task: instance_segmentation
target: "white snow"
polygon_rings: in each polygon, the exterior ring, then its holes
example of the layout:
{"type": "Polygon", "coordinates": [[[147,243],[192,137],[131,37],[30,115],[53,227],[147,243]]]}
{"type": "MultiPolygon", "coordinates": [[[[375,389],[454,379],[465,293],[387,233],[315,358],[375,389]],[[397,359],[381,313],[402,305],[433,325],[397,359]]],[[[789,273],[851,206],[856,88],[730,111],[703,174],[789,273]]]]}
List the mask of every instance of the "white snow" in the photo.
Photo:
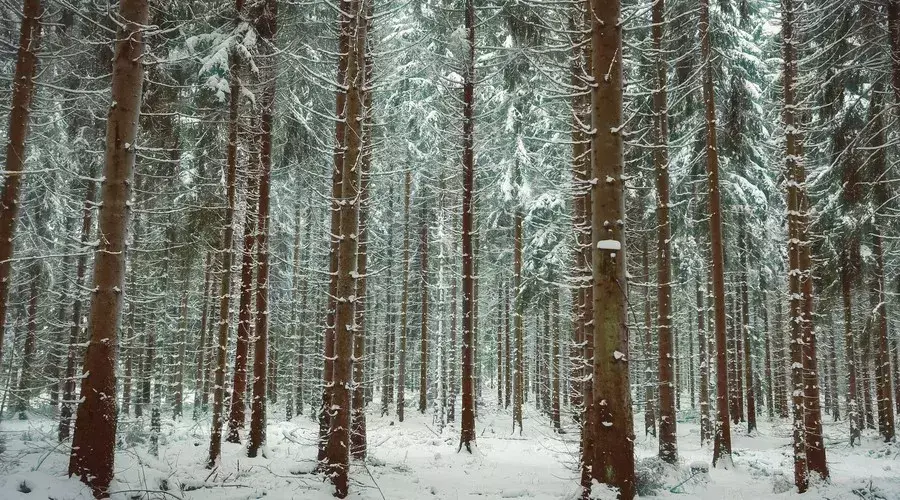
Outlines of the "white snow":
{"type": "Polygon", "coordinates": [[[597,246],[598,249],[603,250],[617,251],[621,250],[621,242],[617,240],[608,239],[606,240],[602,240],[598,241],[597,246]]]}

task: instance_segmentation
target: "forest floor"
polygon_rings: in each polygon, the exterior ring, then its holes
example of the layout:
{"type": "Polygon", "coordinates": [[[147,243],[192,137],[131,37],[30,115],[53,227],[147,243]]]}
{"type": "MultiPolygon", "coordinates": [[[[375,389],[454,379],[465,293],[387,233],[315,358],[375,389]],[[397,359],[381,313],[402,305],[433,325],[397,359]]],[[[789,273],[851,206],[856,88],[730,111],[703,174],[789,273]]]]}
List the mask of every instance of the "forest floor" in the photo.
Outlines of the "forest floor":
{"type": "MultiPolygon", "coordinates": [[[[528,404],[522,434],[513,431],[510,412],[482,409],[477,422],[477,448],[473,454],[458,451],[458,428],[450,425],[439,431],[431,414],[422,415],[411,408],[404,423],[372,413],[368,417],[369,459],[352,465],[350,498],[371,500],[438,499],[533,499],[572,500],[578,495],[577,429],[569,427],[567,434],[555,434],[544,416],[528,404]]],[[[848,447],[846,422],[826,423],[826,445],[832,478],[828,484],[815,485],[802,498],[792,490],[792,465],[789,422],[760,419],[759,432],[747,437],[743,425],[734,430],[734,469],[692,475],[691,469],[710,462],[711,448],[699,446],[699,429],[691,409],[679,413],[678,437],[682,468],[664,468],[653,458],[657,449],[657,439],[639,434],[637,446],[640,498],[755,499],[778,498],[867,499],[900,499],[900,444],[883,444],[871,430],[858,447],[848,447]]],[[[209,435],[208,423],[163,421],[159,458],[149,455],[145,420],[120,424],[121,443],[116,456],[116,479],[111,487],[113,500],[148,499],[244,500],[257,498],[319,500],[332,499],[330,485],[313,473],[317,424],[305,415],[285,423],[270,413],[265,458],[246,459],[242,446],[224,442],[222,464],[212,472],[204,467],[209,435]]],[[[29,420],[6,420],[0,427],[0,500],[89,499],[91,494],[75,479],[66,478],[68,447],[56,445],[54,421],[36,415],[29,420]]],[[[643,414],[637,414],[635,429],[642,429],[643,414]]]]}

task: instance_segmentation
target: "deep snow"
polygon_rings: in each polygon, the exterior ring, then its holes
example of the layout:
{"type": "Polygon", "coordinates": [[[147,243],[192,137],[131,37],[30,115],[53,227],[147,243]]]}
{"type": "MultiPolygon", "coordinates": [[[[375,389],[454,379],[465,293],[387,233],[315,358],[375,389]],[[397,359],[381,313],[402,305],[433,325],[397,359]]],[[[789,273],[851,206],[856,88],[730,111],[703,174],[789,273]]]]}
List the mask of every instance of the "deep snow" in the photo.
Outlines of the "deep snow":
{"type": "MultiPolygon", "coordinates": [[[[578,449],[577,430],[569,424],[566,435],[554,434],[547,419],[530,406],[526,407],[523,434],[514,433],[510,413],[489,403],[479,411],[476,453],[458,452],[458,427],[451,425],[439,431],[432,414],[422,415],[410,408],[406,422],[370,413],[368,420],[369,459],[353,465],[351,499],[529,499],[574,499],[579,491],[576,466],[578,449]]],[[[741,425],[733,428],[735,469],[701,472],[710,460],[712,449],[699,447],[699,431],[694,411],[679,412],[678,439],[682,467],[667,470],[651,459],[657,448],[656,438],[639,435],[636,445],[642,484],[653,486],[657,493],[640,498],[755,499],[777,498],[868,499],[900,499],[900,445],[881,443],[874,432],[865,435],[862,446],[849,449],[846,423],[826,421],[827,451],[832,474],[831,483],[816,485],[803,497],[793,491],[789,422],[760,419],[759,432],[749,438],[741,425]]],[[[308,473],[314,468],[316,423],[307,416],[280,422],[281,408],[271,408],[266,458],[247,459],[241,445],[223,443],[223,458],[217,470],[209,471],[203,466],[208,448],[209,424],[193,422],[189,417],[178,423],[164,420],[158,459],[147,452],[147,421],[126,420],[120,426],[121,447],[117,451],[113,499],[167,498],[233,500],[261,498],[322,500],[332,498],[330,485],[320,476],[308,473]]],[[[29,421],[7,420],[0,424],[6,450],[0,456],[0,499],[89,499],[89,491],[75,478],[65,477],[69,446],[55,443],[55,422],[35,414],[29,421]]],[[[635,429],[642,429],[643,414],[637,414],[635,429]]]]}

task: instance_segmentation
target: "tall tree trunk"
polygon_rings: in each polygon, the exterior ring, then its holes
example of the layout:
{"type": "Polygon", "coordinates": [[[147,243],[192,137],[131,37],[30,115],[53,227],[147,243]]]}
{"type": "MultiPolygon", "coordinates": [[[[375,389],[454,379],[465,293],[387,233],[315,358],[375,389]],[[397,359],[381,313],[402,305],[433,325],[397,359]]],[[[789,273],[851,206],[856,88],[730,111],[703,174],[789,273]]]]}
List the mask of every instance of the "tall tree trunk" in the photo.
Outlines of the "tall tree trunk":
{"type": "Polygon", "coordinates": [[[178,342],[175,372],[175,380],[173,410],[173,420],[179,420],[183,415],[184,389],[184,373],[186,353],[188,312],[188,295],[189,272],[185,271],[185,279],[184,288],[181,304],[181,317],[177,333],[178,342]]]}
{"type": "Polygon", "coordinates": [[[657,321],[659,340],[658,362],[659,372],[659,411],[660,415],[659,436],[659,455],[662,460],[674,464],[678,461],[674,392],[672,312],[671,297],[671,258],[670,249],[671,229],[669,221],[668,126],[667,92],[667,70],[662,41],[665,22],[665,0],[656,0],[652,7],[653,56],[655,60],[655,83],[653,92],[654,130],[654,142],[653,157],[656,180],[657,250],[657,321]]]}
{"type": "MultiPolygon", "coordinates": [[[[345,15],[350,7],[350,0],[340,0],[338,19],[339,34],[338,45],[339,52],[336,82],[339,84],[336,93],[335,145],[333,156],[332,191],[332,203],[330,221],[330,235],[339,235],[341,209],[339,205],[342,195],[342,182],[346,128],[346,108],[347,94],[345,89],[347,85],[346,77],[351,39],[350,16],[345,15]]],[[[322,399],[319,411],[319,443],[317,459],[320,467],[327,467],[325,463],[329,438],[328,433],[331,427],[330,412],[333,384],[335,349],[335,317],[336,311],[338,251],[339,240],[331,236],[329,260],[329,286],[327,300],[326,322],[323,343],[323,370],[322,399]]]]}
{"type": "Polygon", "coordinates": [[[204,367],[207,354],[207,350],[208,336],[207,336],[209,296],[211,289],[213,261],[211,252],[207,252],[205,259],[203,289],[202,287],[200,334],[197,346],[194,388],[194,404],[192,418],[196,421],[199,417],[200,413],[206,411],[205,398],[203,404],[201,404],[201,394],[205,396],[206,383],[208,377],[204,367]]]}
{"type": "Polygon", "coordinates": [[[404,421],[405,403],[406,365],[408,341],[408,314],[409,292],[410,252],[410,204],[412,179],[411,172],[407,171],[405,176],[404,207],[404,224],[403,277],[401,303],[400,333],[398,357],[398,368],[396,404],[397,417],[400,422],[404,421]]]}
{"type": "Polygon", "coordinates": [[[716,350],[717,421],[712,466],[720,465],[730,469],[733,465],[731,455],[731,433],[728,415],[728,391],[729,387],[727,365],[725,284],[724,277],[724,257],[722,217],[719,184],[719,168],[716,127],[716,112],[710,34],[709,0],[700,0],[699,36],[701,44],[701,56],[703,64],[703,96],[705,104],[706,136],[706,163],[709,183],[710,231],[711,257],[712,261],[713,304],[716,350]]]}
{"type": "MultiPolygon", "coordinates": [[[[372,152],[372,90],[370,86],[373,71],[372,42],[367,36],[363,43],[364,74],[359,85],[362,99],[360,112],[362,136],[360,146],[359,172],[360,192],[358,230],[359,237],[358,248],[357,288],[356,292],[354,348],[353,385],[351,425],[351,454],[353,458],[361,460],[365,459],[367,451],[365,406],[367,401],[366,392],[371,384],[365,381],[374,379],[374,368],[367,373],[366,366],[375,366],[369,363],[369,356],[374,357],[374,348],[369,355],[366,350],[367,339],[366,330],[367,301],[368,227],[369,202],[370,196],[369,187],[372,152]]],[[[362,29],[368,32],[368,23],[372,16],[375,2],[367,1],[365,13],[361,17],[362,29]]]]}
{"type": "Polygon", "coordinates": [[[118,29],[112,80],[112,103],[108,115],[105,159],[99,213],[99,233],[103,235],[96,249],[88,329],[91,335],[85,359],[81,390],[81,402],[78,409],[68,471],[70,475],[78,475],[92,490],[96,497],[105,497],[112,477],[117,415],[115,370],[117,346],[117,335],[121,314],[125,269],[125,250],[133,169],[135,161],[135,148],[142,93],[143,69],[142,65],[143,43],[142,29],[149,23],[149,3],[145,0],[121,0],[119,10],[121,22],[118,29]]]}
{"type": "Polygon", "coordinates": [[[550,356],[552,389],[551,390],[551,421],[556,433],[562,433],[560,416],[561,412],[561,397],[560,390],[561,384],[560,380],[561,376],[561,362],[560,355],[561,333],[559,321],[560,317],[559,304],[559,290],[554,290],[552,301],[552,308],[553,324],[550,356]]]}
{"type": "Polygon", "coordinates": [[[334,383],[332,390],[330,428],[327,449],[327,461],[336,497],[346,498],[348,487],[351,400],[349,389],[352,383],[351,365],[355,325],[355,301],[357,267],[359,200],[359,179],[362,151],[363,92],[365,64],[366,16],[365,0],[351,0],[347,10],[349,37],[346,72],[347,91],[345,152],[343,160],[342,187],[336,297],[334,383]]]}
{"type": "MultiPolygon", "coordinates": [[[[239,124],[239,100],[241,85],[239,78],[240,58],[235,50],[231,50],[228,57],[230,81],[228,137],[226,156],[225,180],[226,184],[226,204],[223,224],[222,255],[219,300],[219,325],[216,346],[212,425],[209,455],[207,461],[207,468],[212,468],[218,464],[221,453],[221,436],[224,411],[225,377],[229,327],[230,322],[231,272],[234,255],[234,224],[236,199],[237,148],[239,124]]],[[[244,0],[235,0],[235,8],[234,17],[236,24],[240,24],[244,0]]]]}
{"type": "Polygon", "coordinates": [[[503,327],[504,333],[504,366],[505,370],[504,387],[505,393],[504,408],[509,408],[511,403],[513,382],[512,355],[511,317],[512,311],[510,297],[510,284],[507,282],[504,288],[504,302],[503,306],[504,314],[504,323],[503,327]]]}
{"type": "Polygon", "coordinates": [[[497,310],[497,324],[495,329],[496,335],[496,341],[497,387],[497,398],[498,408],[503,408],[503,393],[504,385],[503,372],[505,356],[503,350],[504,345],[503,326],[503,322],[504,304],[503,300],[504,292],[504,281],[501,277],[498,281],[497,310]]]}
{"type": "MultiPolygon", "coordinates": [[[[394,245],[388,245],[387,252],[387,269],[385,285],[385,295],[386,338],[383,359],[383,364],[381,404],[381,417],[386,416],[389,412],[389,404],[393,401],[394,379],[394,355],[396,324],[394,313],[394,281],[393,277],[394,245]]],[[[388,194],[388,213],[393,213],[393,183],[390,183],[388,194]]],[[[393,241],[394,223],[387,223],[387,241],[393,241]]]]}
{"type": "Polygon", "coordinates": [[[234,372],[228,428],[227,442],[240,443],[240,432],[245,426],[247,375],[250,341],[253,328],[253,283],[254,259],[253,250],[256,243],[256,230],[259,190],[259,165],[257,165],[252,151],[250,161],[246,169],[246,187],[241,269],[241,278],[239,300],[237,338],[235,351],[234,372]]]}
{"type": "Polygon", "coordinates": [[[451,286],[450,313],[451,318],[450,329],[450,347],[448,350],[449,377],[447,418],[449,422],[455,421],[455,414],[457,387],[459,382],[457,378],[457,364],[458,359],[455,354],[457,350],[457,282],[455,278],[451,278],[453,282],[451,286]]]}
{"type": "Polygon", "coordinates": [[[463,446],[471,453],[475,438],[475,418],[473,376],[473,369],[475,294],[474,280],[475,272],[472,240],[474,211],[473,200],[474,190],[474,120],[475,52],[475,17],[474,0],[465,0],[464,7],[465,25],[467,45],[463,71],[463,189],[462,212],[462,270],[463,292],[462,387],[461,427],[460,450],[463,446]]]}
{"type": "Polygon", "coordinates": [[[428,379],[427,375],[429,359],[428,355],[429,351],[428,306],[428,230],[426,200],[423,195],[422,200],[422,208],[420,236],[420,244],[421,316],[420,355],[419,394],[418,410],[423,414],[427,411],[427,395],[428,379]]]}
{"type": "Polygon", "coordinates": [[[766,403],[767,417],[771,422],[774,418],[774,412],[775,408],[774,397],[775,392],[773,389],[772,352],[770,338],[771,337],[769,324],[767,292],[765,279],[761,276],[760,278],[758,300],[758,309],[760,312],[760,320],[762,324],[762,335],[764,339],[765,352],[764,369],[764,375],[766,382],[766,403]]]}
{"type": "Polygon", "coordinates": [[[11,274],[14,233],[19,209],[19,195],[25,160],[26,141],[37,68],[37,53],[41,39],[41,20],[44,12],[41,0],[24,0],[19,45],[15,68],[6,150],[5,167],[6,173],[2,193],[0,197],[0,361],[2,361],[7,304],[9,293],[9,288],[12,284],[11,274]]]}
{"type": "MultiPolygon", "coordinates": [[[[523,217],[521,213],[521,209],[517,206],[515,210],[514,221],[514,282],[513,286],[514,300],[513,315],[515,335],[514,355],[515,355],[513,398],[513,431],[518,424],[520,436],[522,432],[522,416],[525,391],[524,356],[524,343],[523,339],[524,329],[523,319],[524,311],[524,305],[522,281],[523,223],[523,217]]],[[[519,181],[518,163],[515,168],[514,178],[519,181]]]]}
{"type": "Polygon", "coordinates": [[[264,445],[266,438],[266,406],[268,385],[267,380],[270,360],[268,359],[269,309],[269,247],[270,177],[272,158],[272,127],[277,65],[274,46],[277,34],[277,0],[265,0],[256,23],[256,30],[260,37],[260,57],[262,69],[260,73],[262,80],[260,128],[257,140],[259,144],[259,195],[257,215],[258,219],[256,236],[257,256],[257,269],[254,368],[253,397],[251,405],[251,420],[248,446],[247,451],[248,457],[255,457],[260,447],[264,445]]]}
{"type": "Polygon", "coordinates": [[[18,384],[18,395],[16,409],[20,420],[28,419],[26,413],[30,405],[32,386],[32,373],[35,369],[34,365],[37,345],[37,317],[39,272],[36,267],[33,267],[32,275],[29,279],[29,294],[27,310],[27,320],[26,335],[24,344],[20,374],[18,384]]]}
{"type": "MultiPolygon", "coordinates": [[[[644,419],[645,435],[657,436],[656,417],[656,409],[657,403],[656,390],[657,386],[651,362],[651,347],[654,343],[652,336],[652,312],[653,306],[651,296],[649,256],[649,249],[648,238],[644,237],[642,241],[642,260],[645,285],[644,302],[644,353],[645,357],[644,404],[644,419]]],[[[657,356],[657,375],[659,371],[659,365],[657,356]]]]}
{"type": "Polygon", "coordinates": [[[708,347],[709,343],[707,335],[706,326],[704,295],[703,283],[698,275],[696,294],[699,350],[699,367],[700,385],[699,392],[701,425],[700,434],[701,446],[707,444],[711,441],[713,434],[713,425],[710,419],[709,396],[709,356],[708,347]]]}
{"type": "Polygon", "coordinates": [[[752,336],[749,320],[749,301],[747,269],[749,265],[748,259],[749,247],[749,236],[743,228],[743,219],[741,223],[742,229],[739,237],[741,242],[741,268],[740,281],[741,303],[741,338],[743,342],[743,352],[746,383],[746,411],[748,430],[748,434],[752,434],[756,429],[756,406],[752,349],[752,336]]]}
{"type": "Polygon", "coordinates": [[[625,200],[623,142],[623,67],[621,9],[620,0],[592,0],[592,74],[596,83],[592,88],[592,127],[595,131],[592,137],[592,178],[600,181],[592,183],[592,194],[593,342],[594,346],[593,367],[594,440],[603,446],[593,446],[592,474],[595,480],[617,488],[621,499],[632,499],[635,494],[634,440],[628,365],[629,346],[626,319],[627,286],[625,266],[625,200]]]}

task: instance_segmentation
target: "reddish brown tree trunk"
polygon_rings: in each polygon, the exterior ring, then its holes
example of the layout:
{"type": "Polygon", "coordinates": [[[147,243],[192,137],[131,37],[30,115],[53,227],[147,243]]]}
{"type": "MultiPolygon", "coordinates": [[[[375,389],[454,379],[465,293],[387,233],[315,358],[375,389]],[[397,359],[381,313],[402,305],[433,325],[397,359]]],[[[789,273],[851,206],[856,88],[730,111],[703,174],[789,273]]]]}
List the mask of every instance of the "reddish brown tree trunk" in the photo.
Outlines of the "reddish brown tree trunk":
{"type": "Polygon", "coordinates": [[[268,386],[269,354],[268,338],[269,328],[269,242],[270,183],[272,156],[272,127],[277,67],[274,44],[277,32],[277,0],[265,0],[256,23],[256,30],[260,37],[260,62],[262,79],[260,130],[257,140],[259,141],[259,188],[258,221],[256,237],[257,255],[257,270],[254,366],[253,399],[251,405],[251,420],[248,446],[247,451],[248,457],[255,457],[266,440],[266,406],[268,386]]]}
{"type": "Polygon", "coordinates": [[[30,278],[27,312],[27,330],[23,351],[20,375],[18,383],[18,396],[16,410],[19,414],[19,420],[27,419],[26,411],[29,407],[32,388],[32,374],[37,344],[37,317],[38,295],[38,284],[39,276],[36,268],[30,278]]]}
{"type": "Polygon", "coordinates": [[[208,252],[206,254],[204,268],[204,279],[202,293],[201,319],[200,326],[200,335],[197,347],[195,374],[193,420],[197,420],[201,412],[206,412],[208,381],[207,373],[205,366],[207,355],[207,351],[208,337],[207,333],[209,306],[209,295],[211,291],[213,262],[212,261],[212,253],[208,252]]]}
{"type": "Polygon", "coordinates": [[[429,340],[428,321],[428,234],[427,211],[425,207],[426,200],[423,196],[422,205],[422,212],[420,234],[420,256],[421,306],[420,364],[419,385],[419,399],[418,408],[420,413],[424,414],[427,409],[427,381],[429,340]]]}
{"type": "Polygon", "coordinates": [[[472,240],[474,211],[473,201],[474,189],[474,99],[475,73],[475,21],[474,0],[465,0],[464,9],[466,37],[467,45],[463,73],[463,149],[462,252],[463,266],[462,270],[463,292],[462,388],[461,427],[460,450],[463,446],[471,453],[475,438],[475,422],[473,365],[475,296],[474,279],[475,272],[472,240]]]}
{"type": "MultiPolygon", "coordinates": [[[[342,195],[342,182],[344,150],[346,127],[346,76],[347,60],[351,36],[348,16],[344,15],[350,6],[350,0],[340,0],[338,18],[339,35],[338,46],[339,52],[337,74],[336,80],[339,84],[336,94],[335,146],[333,157],[334,163],[332,175],[332,202],[329,235],[338,235],[340,228],[340,208],[338,204],[342,195]]],[[[317,458],[320,466],[325,466],[324,462],[327,453],[328,433],[331,427],[330,418],[330,410],[332,393],[335,349],[335,324],[337,284],[338,248],[339,242],[335,237],[331,236],[329,264],[329,286],[327,300],[326,322],[323,343],[323,372],[322,399],[319,411],[319,442],[317,458]]]]}
{"type": "Polygon", "coordinates": [[[256,241],[255,233],[258,192],[259,188],[258,167],[252,159],[247,167],[246,178],[245,213],[242,250],[241,275],[238,316],[237,339],[235,350],[234,373],[232,388],[230,413],[229,414],[227,442],[240,443],[240,432],[245,427],[247,369],[253,318],[252,304],[253,300],[253,282],[254,258],[253,251],[256,241]]]}
{"type": "Polygon", "coordinates": [[[347,90],[345,154],[343,163],[337,279],[335,339],[334,382],[332,390],[330,426],[327,448],[327,461],[332,482],[335,487],[335,496],[345,498],[348,491],[351,398],[349,389],[352,383],[351,365],[355,324],[355,300],[357,268],[357,244],[359,205],[359,175],[361,167],[362,135],[362,90],[364,83],[364,61],[366,30],[364,0],[351,0],[346,13],[350,20],[346,24],[349,34],[346,72],[347,90]]]}
{"type": "MultiPolygon", "coordinates": [[[[232,50],[228,58],[230,82],[228,139],[225,175],[226,189],[226,205],[223,223],[222,255],[219,300],[219,326],[216,346],[212,424],[210,446],[207,467],[212,468],[217,465],[221,452],[222,419],[224,412],[225,376],[230,314],[231,280],[231,272],[234,250],[234,216],[236,201],[237,150],[239,124],[238,119],[240,90],[241,86],[239,78],[240,58],[236,51],[232,50]]],[[[235,22],[240,23],[243,7],[243,0],[235,0],[235,22]]]]}
{"type": "MultiPolygon", "coordinates": [[[[366,368],[368,356],[374,357],[374,348],[371,353],[366,354],[367,277],[368,251],[368,236],[369,188],[372,151],[372,92],[370,86],[372,79],[373,66],[371,42],[367,36],[364,45],[364,76],[361,84],[362,106],[360,113],[362,120],[361,130],[360,183],[359,229],[358,258],[357,301],[355,309],[356,327],[354,338],[354,347],[353,384],[351,427],[351,455],[354,459],[363,460],[367,453],[366,424],[365,406],[367,398],[366,391],[369,387],[366,379],[374,379],[374,368],[367,375],[366,368]]],[[[368,32],[368,21],[372,16],[375,4],[369,0],[366,4],[366,12],[361,21],[368,32]]]]}
{"type": "Polygon", "coordinates": [[[623,66],[621,10],[620,0],[592,0],[591,32],[592,36],[592,73],[595,84],[592,88],[592,171],[592,203],[593,335],[593,387],[594,439],[599,445],[593,447],[592,475],[595,480],[619,489],[619,499],[630,500],[635,494],[634,438],[629,377],[629,348],[626,312],[627,293],[625,243],[625,201],[623,139],[623,66]]]}
{"type": "Polygon", "coordinates": [[[657,247],[657,323],[659,339],[658,349],[660,422],[659,431],[659,457],[665,461],[674,464],[678,459],[674,394],[673,345],[671,293],[671,259],[670,248],[671,230],[669,220],[668,125],[667,94],[667,74],[665,54],[662,42],[665,23],[665,0],[656,0],[652,7],[652,33],[656,75],[653,93],[654,127],[654,145],[653,154],[656,179],[657,247]]]}
{"type": "Polygon", "coordinates": [[[701,44],[701,56],[703,64],[703,97],[705,105],[706,135],[706,162],[709,186],[711,261],[712,259],[713,309],[716,349],[717,381],[717,421],[712,466],[720,465],[730,469],[733,465],[731,455],[731,433],[728,415],[728,391],[729,387],[727,365],[725,284],[724,279],[724,256],[722,218],[719,184],[719,169],[716,127],[716,113],[710,35],[709,0],[700,0],[699,36],[701,44]]]}
{"type": "Polygon", "coordinates": [[[44,11],[40,0],[24,0],[19,46],[15,67],[6,151],[5,171],[6,175],[0,200],[0,362],[2,360],[6,313],[9,289],[12,284],[11,273],[11,260],[13,249],[13,239],[19,208],[19,195],[24,166],[26,142],[32,100],[34,95],[35,78],[37,67],[37,53],[41,38],[41,20],[44,11]]]}
{"type": "Polygon", "coordinates": [[[411,173],[407,171],[405,177],[404,210],[404,231],[403,285],[401,300],[400,335],[398,357],[397,397],[396,405],[397,417],[401,423],[404,419],[405,410],[406,356],[408,337],[408,319],[409,285],[410,245],[410,209],[411,187],[412,182],[411,173]]]}
{"type": "Polygon", "coordinates": [[[143,43],[142,29],[149,23],[149,3],[145,0],[121,0],[119,10],[121,22],[118,30],[112,80],[112,103],[108,115],[105,159],[99,213],[99,231],[102,235],[95,254],[93,293],[88,321],[91,337],[85,358],[81,392],[82,401],[78,408],[69,466],[69,475],[77,475],[93,490],[95,497],[105,497],[112,478],[117,416],[115,371],[118,329],[121,316],[125,269],[125,249],[133,168],[135,163],[135,148],[142,93],[143,69],[142,65],[143,43]]]}

